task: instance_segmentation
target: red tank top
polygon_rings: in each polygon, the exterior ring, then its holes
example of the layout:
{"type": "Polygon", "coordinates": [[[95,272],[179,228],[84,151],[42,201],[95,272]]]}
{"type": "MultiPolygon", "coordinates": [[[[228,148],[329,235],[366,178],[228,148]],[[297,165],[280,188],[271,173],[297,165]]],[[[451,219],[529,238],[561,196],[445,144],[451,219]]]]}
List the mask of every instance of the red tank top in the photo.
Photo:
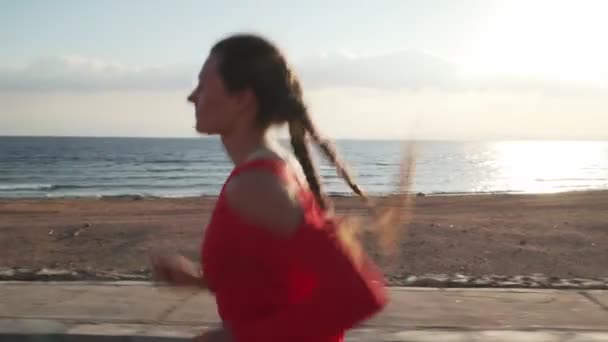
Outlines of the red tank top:
{"type": "Polygon", "coordinates": [[[256,169],[266,170],[286,181],[294,181],[286,162],[276,159],[256,159],[236,167],[226,181],[217,202],[201,246],[201,258],[203,271],[210,288],[214,292],[219,315],[226,326],[231,330],[235,342],[272,341],[330,342],[343,341],[345,331],[375,314],[385,306],[387,301],[383,275],[364,254],[362,262],[355,263],[345,247],[334,233],[335,221],[327,217],[319,207],[312,193],[303,187],[297,196],[304,211],[304,219],[293,236],[286,238],[277,237],[267,229],[248,222],[228,206],[225,196],[225,188],[230,179],[247,170],[256,169]]]}

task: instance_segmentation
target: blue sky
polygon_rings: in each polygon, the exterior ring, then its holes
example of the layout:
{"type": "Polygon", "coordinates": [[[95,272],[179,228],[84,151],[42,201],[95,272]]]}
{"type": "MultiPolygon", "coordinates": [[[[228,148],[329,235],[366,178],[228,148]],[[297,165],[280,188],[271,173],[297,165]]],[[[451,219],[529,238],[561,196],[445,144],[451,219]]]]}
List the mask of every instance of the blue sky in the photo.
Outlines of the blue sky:
{"type": "Polygon", "coordinates": [[[9,63],[61,54],[74,54],[94,56],[103,59],[116,59],[126,63],[151,64],[184,61],[198,61],[209,45],[225,33],[242,30],[252,30],[270,35],[292,54],[298,55],[338,49],[348,49],[378,52],[413,47],[432,50],[448,54],[457,53],[467,39],[475,35],[483,20],[476,16],[492,7],[490,1],[410,1],[404,0],[382,1],[376,4],[368,1],[350,0],[293,2],[272,0],[246,1],[203,1],[187,0],[177,1],[142,0],[122,1],[59,1],[16,1],[4,3],[0,17],[3,27],[0,37],[4,43],[2,60],[9,63]]]}
{"type": "Polygon", "coordinates": [[[331,136],[355,138],[397,138],[413,134],[422,138],[547,138],[608,139],[600,124],[608,128],[608,48],[604,41],[608,28],[602,14],[608,10],[608,3],[601,0],[562,1],[534,0],[498,0],[342,1],[167,1],[31,1],[4,1],[0,6],[0,86],[0,134],[46,135],[192,136],[192,111],[184,99],[211,44],[231,32],[252,31],[267,35],[281,46],[303,79],[306,97],[320,126],[331,136]]]}

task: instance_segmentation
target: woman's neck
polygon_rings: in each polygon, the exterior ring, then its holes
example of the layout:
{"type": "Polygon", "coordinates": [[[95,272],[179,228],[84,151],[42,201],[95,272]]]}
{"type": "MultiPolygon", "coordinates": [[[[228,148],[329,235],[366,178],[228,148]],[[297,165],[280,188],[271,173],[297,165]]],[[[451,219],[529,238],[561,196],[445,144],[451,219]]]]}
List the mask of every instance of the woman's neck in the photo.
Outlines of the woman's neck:
{"type": "Polygon", "coordinates": [[[271,144],[267,131],[254,132],[248,131],[250,132],[234,132],[228,135],[222,135],[221,139],[228,155],[235,165],[238,165],[246,161],[252,154],[261,149],[270,149],[271,144]]]}

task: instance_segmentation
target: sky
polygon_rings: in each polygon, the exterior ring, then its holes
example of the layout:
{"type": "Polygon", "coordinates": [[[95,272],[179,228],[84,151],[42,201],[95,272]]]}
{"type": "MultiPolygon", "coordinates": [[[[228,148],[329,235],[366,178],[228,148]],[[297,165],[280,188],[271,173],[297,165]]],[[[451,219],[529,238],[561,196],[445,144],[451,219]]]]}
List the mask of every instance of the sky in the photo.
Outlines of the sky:
{"type": "Polygon", "coordinates": [[[159,0],[104,1],[30,0],[16,1],[0,0],[0,135],[135,136],[172,137],[195,137],[193,107],[185,101],[211,45],[216,41],[234,32],[252,32],[264,35],[280,45],[303,82],[305,98],[320,129],[329,137],[364,139],[608,139],[608,46],[605,42],[608,23],[603,17],[608,11],[608,2],[601,0],[424,0],[366,1],[360,0],[304,1],[253,0],[249,1],[159,0]]]}

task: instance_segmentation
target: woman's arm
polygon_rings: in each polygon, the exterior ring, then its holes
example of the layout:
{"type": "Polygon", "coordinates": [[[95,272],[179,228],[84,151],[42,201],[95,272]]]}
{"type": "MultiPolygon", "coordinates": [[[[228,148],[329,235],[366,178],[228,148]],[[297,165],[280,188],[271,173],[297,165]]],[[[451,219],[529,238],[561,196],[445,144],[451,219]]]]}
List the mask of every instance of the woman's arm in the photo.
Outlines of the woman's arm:
{"type": "Polygon", "coordinates": [[[195,287],[207,289],[207,283],[198,266],[194,263],[185,257],[180,255],[165,255],[155,254],[151,256],[151,264],[152,262],[154,276],[157,280],[168,283],[174,286],[187,287],[195,287]]]}

